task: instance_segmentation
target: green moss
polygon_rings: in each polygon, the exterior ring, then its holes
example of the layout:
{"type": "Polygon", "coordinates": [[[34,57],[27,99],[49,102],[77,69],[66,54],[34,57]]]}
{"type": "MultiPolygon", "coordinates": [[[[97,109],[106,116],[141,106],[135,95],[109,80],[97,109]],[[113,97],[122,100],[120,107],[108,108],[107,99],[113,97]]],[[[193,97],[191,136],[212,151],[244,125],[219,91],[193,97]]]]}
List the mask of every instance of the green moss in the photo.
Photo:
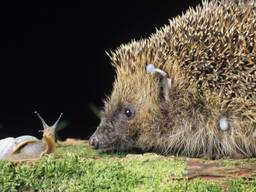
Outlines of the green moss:
{"type": "MultiPolygon", "coordinates": [[[[150,153],[142,155],[112,154],[101,153],[90,149],[84,145],[79,145],[71,146],[63,145],[58,147],[56,153],[51,155],[46,156],[37,162],[17,164],[3,161],[0,161],[0,192],[25,191],[68,191],[72,192],[79,191],[93,192],[102,191],[155,191],[165,192],[174,191],[205,191],[221,191],[221,187],[217,182],[205,181],[197,179],[191,181],[186,179],[186,162],[184,158],[179,158],[170,156],[166,157],[150,153]]],[[[238,179],[229,182],[229,187],[230,191],[255,191],[256,182],[254,179],[249,181],[238,179]]]]}
{"type": "Polygon", "coordinates": [[[229,190],[229,192],[236,192],[240,191],[245,192],[252,192],[256,191],[256,179],[254,178],[246,179],[238,178],[240,179],[233,180],[231,183],[229,190]]]}

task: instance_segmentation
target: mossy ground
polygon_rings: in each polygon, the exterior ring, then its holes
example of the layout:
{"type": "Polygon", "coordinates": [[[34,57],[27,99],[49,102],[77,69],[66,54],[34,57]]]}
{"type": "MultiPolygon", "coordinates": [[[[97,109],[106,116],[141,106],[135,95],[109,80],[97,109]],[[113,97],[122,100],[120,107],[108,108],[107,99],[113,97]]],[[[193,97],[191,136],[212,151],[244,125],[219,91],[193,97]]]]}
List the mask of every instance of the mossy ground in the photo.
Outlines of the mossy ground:
{"type": "Polygon", "coordinates": [[[211,161],[170,156],[166,157],[154,154],[133,155],[129,154],[107,154],[92,150],[86,144],[72,145],[61,144],[57,149],[55,154],[45,156],[37,162],[15,163],[0,161],[0,192],[23,191],[68,191],[72,192],[79,191],[93,192],[102,191],[161,191],[165,192],[170,191],[193,191],[197,192],[214,191],[256,191],[256,178],[254,175],[256,163],[256,159],[244,160],[231,160],[211,161]]]}

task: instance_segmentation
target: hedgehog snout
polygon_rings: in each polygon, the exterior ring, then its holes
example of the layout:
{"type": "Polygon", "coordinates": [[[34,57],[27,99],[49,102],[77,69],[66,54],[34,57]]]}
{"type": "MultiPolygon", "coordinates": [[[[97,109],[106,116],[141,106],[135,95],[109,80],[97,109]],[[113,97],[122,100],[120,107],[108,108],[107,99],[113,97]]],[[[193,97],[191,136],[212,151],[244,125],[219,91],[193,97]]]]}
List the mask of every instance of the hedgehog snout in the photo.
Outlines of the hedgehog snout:
{"type": "Polygon", "coordinates": [[[99,147],[99,139],[94,135],[92,135],[89,140],[89,142],[90,146],[94,149],[98,149],[99,147]]]}

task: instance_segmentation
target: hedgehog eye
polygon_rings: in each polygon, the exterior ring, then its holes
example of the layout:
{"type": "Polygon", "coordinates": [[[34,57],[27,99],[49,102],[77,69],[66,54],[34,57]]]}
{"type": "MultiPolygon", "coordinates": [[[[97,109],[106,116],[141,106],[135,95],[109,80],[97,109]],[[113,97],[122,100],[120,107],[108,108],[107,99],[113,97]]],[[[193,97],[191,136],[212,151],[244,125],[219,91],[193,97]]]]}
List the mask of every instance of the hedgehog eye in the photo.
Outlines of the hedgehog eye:
{"type": "Polygon", "coordinates": [[[131,118],[134,114],[134,110],[130,108],[125,108],[124,111],[124,113],[127,118],[131,118]]]}

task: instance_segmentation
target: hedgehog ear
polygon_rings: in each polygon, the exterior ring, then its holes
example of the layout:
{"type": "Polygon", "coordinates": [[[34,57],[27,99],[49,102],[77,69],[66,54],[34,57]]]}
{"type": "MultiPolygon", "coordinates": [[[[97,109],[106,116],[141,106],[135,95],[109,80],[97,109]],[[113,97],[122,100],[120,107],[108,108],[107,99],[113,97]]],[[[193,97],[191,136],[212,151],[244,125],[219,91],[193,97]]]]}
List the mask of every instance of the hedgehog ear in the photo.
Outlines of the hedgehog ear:
{"type": "Polygon", "coordinates": [[[159,82],[159,96],[161,100],[168,101],[170,100],[169,95],[170,90],[172,86],[172,82],[171,78],[168,77],[167,73],[162,70],[158,68],[155,68],[153,64],[148,64],[146,68],[146,72],[149,74],[156,75],[159,82]]]}

